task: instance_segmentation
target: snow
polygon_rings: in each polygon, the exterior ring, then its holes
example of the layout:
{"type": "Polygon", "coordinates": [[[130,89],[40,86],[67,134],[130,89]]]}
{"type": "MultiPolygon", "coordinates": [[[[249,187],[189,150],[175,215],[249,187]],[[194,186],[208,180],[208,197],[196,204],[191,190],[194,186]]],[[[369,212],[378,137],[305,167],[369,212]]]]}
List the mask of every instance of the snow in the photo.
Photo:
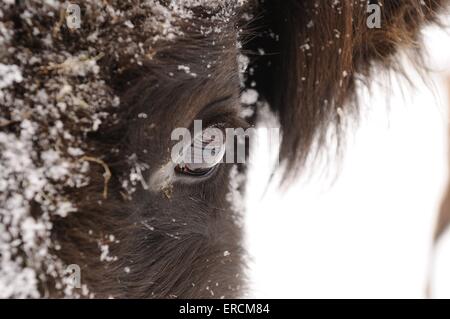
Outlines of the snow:
{"type": "Polygon", "coordinates": [[[191,71],[189,66],[183,65],[179,65],[178,68],[178,70],[184,71],[187,74],[191,75],[193,77],[197,77],[197,74],[192,72],[191,71]]]}
{"type": "Polygon", "coordinates": [[[17,65],[7,65],[0,63],[0,90],[7,87],[12,85],[15,82],[21,82],[23,78],[19,68],[17,65]]]}
{"type": "Polygon", "coordinates": [[[248,105],[250,105],[255,104],[258,100],[259,95],[257,91],[253,89],[248,89],[244,91],[241,96],[241,103],[248,105]]]}
{"type": "Polygon", "coordinates": [[[117,260],[117,256],[111,256],[110,254],[109,245],[107,244],[103,244],[99,243],[99,248],[101,252],[100,257],[100,261],[110,262],[115,261],[117,260]]]}
{"type": "Polygon", "coordinates": [[[90,58],[85,54],[79,54],[81,55],[68,57],[62,64],[56,65],[50,62],[50,68],[55,68],[61,73],[70,76],[80,76],[84,77],[91,73],[97,74],[99,71],[99,67],[98,67],[94,58],[90,58]]]}
{"type": "Polygon", "coordinates": [[[239,172],[237,164],[231,168],[229,175],[229,191],[227,194],[226,198],[235,214],[236,214],[236,221],[239,225],[239,219],[245,211],[245,202],[242,188],[244,185],[246,177],[243,173],[239,172]]]}

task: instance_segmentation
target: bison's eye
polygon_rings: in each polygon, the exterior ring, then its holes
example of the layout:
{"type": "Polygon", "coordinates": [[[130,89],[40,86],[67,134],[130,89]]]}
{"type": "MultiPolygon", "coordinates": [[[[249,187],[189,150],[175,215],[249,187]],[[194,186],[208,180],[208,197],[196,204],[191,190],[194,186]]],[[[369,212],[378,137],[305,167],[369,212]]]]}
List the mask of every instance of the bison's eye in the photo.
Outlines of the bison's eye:
{"type": "Polygon", "coordinates": [[[202,133],[195,136],[191,144],[186,147],[183,151],[182,157],[182,161],[174,168],[177,173],[195,177],[204,177],[212,173],[219,165],[224,157],[226,148],[225,145],[225,138],[222,130],[214,127],[211,127],[204,130],[202,133]]]}

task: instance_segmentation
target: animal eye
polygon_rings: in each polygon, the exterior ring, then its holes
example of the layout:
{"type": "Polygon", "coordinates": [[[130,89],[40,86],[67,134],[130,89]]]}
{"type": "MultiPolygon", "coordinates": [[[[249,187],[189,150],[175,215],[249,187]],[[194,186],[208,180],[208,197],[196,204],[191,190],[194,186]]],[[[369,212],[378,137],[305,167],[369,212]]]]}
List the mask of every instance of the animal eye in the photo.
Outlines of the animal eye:
{"type": "Polygon", "coordinates": [[[200,134],[197,135],[189,146],[183,150],[182,159],[180,163],[174,168],[177,173],[195,177],[203,177],[212,173],[219,165],[221,163],[225,153],[226,145],[223,131],[217,128],[211,127],[206,129],[200,134]]]}

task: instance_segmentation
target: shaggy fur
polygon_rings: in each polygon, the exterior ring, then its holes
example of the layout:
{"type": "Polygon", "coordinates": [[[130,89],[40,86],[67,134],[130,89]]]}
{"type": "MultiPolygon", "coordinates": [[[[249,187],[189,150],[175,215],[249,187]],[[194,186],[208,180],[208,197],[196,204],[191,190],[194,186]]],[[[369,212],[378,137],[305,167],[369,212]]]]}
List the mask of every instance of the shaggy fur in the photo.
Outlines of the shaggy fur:
{"type": "MultiPolygon", "coordinates": [[[[145,182],[170,159],[170,132],[177,127],[191,127],[194,119],[201,119],[208,124],[222,123],[230,128],[243,126],[239,115],[241,87],[237,59],[241,50],[249,54],[251,65],[246,84],[254,81],[262,99],[267,100],[280,119],[283,135],[280,157],[286,164],[286,180],[292,179],[300,170],[314,143],[325,147],[325,135],[330,126],[340,132],[342,117],[357,114],[357,105],[354,94],[358,79],[369,77],[375,67],[393,66],[396,49],[409,47],[418,48],[419,30],[426,24],[434,21],[445,0],[394,0],[378,1],[383,6],[382,29],[366,28],[367,1],[266,0],[249,2],[246,10],[255,16],[251,22],[241,20],[239,11],[218,26],[207,19],[209,13],[197,7],[195,19],[180,24],[183,35],[174,41],[155,44],[152,51],[139,63],[134,63],[125,46],[118,52],[113,39],[103,38],[105,47],[98,61],[100,71],[108,86],[121,100],[120,107],[108,109],[112,115],[99,131],[84,134],[86,155],[104,162],[111,172],[106,199],[103,193],[105,168],[97,163],[90,163],[89,185],[81,188],[66,188],[65,193],[77,206],[78,211],[63,218],[53,217],[52,239],[59,247],[52,252],[67,264],[81,265],[82,282],[87,285],[92,297],[139,298],[236,298],[245,293],[244,258],[240,213],[232,209],[228,196],[232,165],[223,164],[210,178],[194,181],[188,180],[154,191],[147,189],[145,182]],[[124,191],[124,182],[135,167],[140,167],[143,179],[131,187],[136,189],[130,194],[124,191]],[[222,32],[206,34],[201,31],[209,27],[220,27],[222,32]],[[188,65],[191,74],[179,71],[179,65],[188,65]],[[236,46],[239,39],[243,39],[243,48],[236,46]],[[106,253],[100,258],[101,249],[106,253]]],[[[76,53],[84,43],[76,43],[77,35],[61,29],[62,39],[57,45],[76,53]]],[[[41,281],[41,291],[55,297],[62,296],[53,280],[41,281]]],[[[28,31],[23,28],[16,41],[36,49],[32,40],[25,40],[28,31]]],[[[128,33],[134,39],[146,38],[135,28],[128,33]]],[[[57,20],[50,19],[46,27],[52,31],[57,20]]],[[[14,15],[18,22],[21,11],[18,6],[14,15]]],[[[144,16],[131,21],[137,26],[144,16]]]]}

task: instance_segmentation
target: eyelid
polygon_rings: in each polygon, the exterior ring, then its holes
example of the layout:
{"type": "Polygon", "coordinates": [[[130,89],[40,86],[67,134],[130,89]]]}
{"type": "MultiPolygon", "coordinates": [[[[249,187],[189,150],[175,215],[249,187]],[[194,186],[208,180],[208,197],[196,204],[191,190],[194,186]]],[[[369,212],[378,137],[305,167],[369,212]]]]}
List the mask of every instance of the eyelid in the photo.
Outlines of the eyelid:
{"type": "MultiPolygon", "coordinates": [[[[199,113],[195,117],[191,119],[191,125],[192,127],[195,120],[202,120],[204,128],[215,125],[220,125],[224,128],[243,128],[244,130],[252,126],[241,116],[240,117],[241,105],[238,92],[235,94],[231,94],[225,95],[205,105],[199,113]]],[[[191,133],[193,131],[191,126],[191,133]]]]}
{"type": "Polygon", "coordinates": [[[233,125],[235,121],[239,116],[238,99],[233,95],[229,95],[218,99],[206,105],[196,116],[192,121],[192,124],[196,118],[198,120],[203,120],[204,127],[208,127],[222,123],[224,126],[229,125],[233,125]]]}
{"type": "Polygon", "coordinates": [[[216,114],[215,116],[205,120],[203,120],[205,127],[216,127],[221,129],[225,131],[226,129],[231,128],[235,129],[240,128],[245,130],[253,126],[243,118],[239,116],[238,112],[232,111],[228,111],[230,112],[225,112],[220,114],[216,114]]]}
{"type": "Polygon", "coordinates": [[[233,95],[228,95],[223,97],[222,97],[215,100],[211,102],[204,106],[198,116],[206,116],[208,112],[209,113],[215,113],[217,112],[216,108],[222,106],[226,105],[229,106],[232,104],[233,99],[233,95]]]}

